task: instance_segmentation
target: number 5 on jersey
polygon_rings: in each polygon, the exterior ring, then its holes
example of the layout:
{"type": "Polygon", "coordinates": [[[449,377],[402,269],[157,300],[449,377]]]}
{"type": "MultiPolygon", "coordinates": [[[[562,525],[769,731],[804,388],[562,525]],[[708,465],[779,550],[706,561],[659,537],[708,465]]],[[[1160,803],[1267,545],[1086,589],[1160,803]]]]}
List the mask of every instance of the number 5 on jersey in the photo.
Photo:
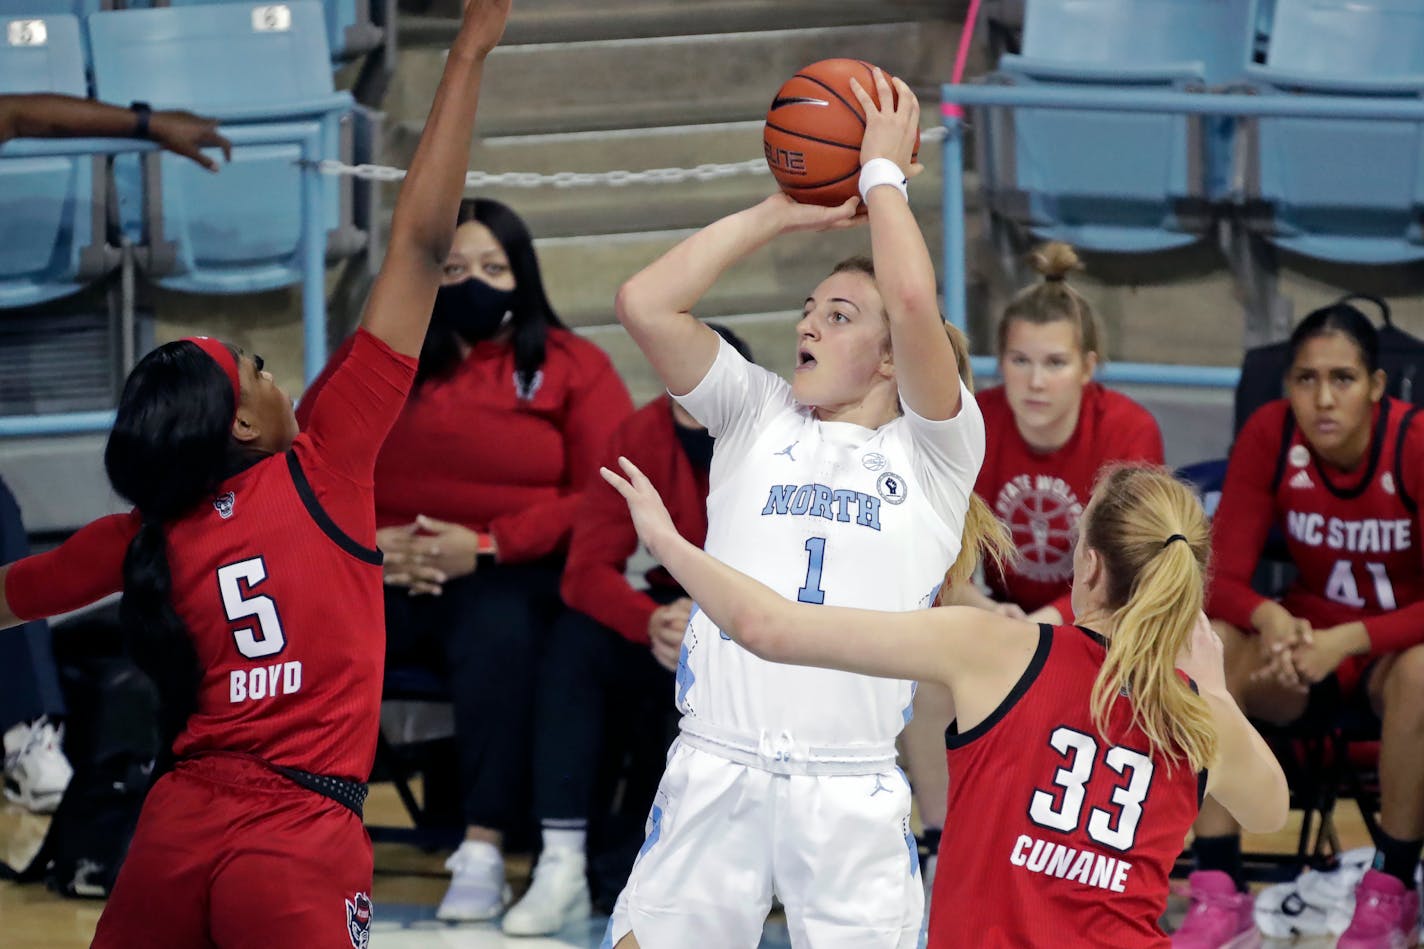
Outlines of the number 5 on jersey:
{"type": "Polygon", "coordinates": [[[241,655],[249,659],[260,659],[278,654],[286,647],[285,638],[276,604],[270,596],[253,593],[267,578],[267,569],[261,556],[220,567],[217,571],[218,584],[227,619],[233,623],[256,619],[233,630],[236,647],[241,655]]]}

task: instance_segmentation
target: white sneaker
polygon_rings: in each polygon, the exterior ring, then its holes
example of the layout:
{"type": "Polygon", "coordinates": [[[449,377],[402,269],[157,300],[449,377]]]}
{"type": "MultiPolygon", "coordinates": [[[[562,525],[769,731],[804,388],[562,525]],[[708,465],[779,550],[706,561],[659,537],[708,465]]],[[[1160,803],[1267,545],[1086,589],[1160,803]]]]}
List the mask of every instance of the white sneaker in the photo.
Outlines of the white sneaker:
{"type": "Polygon", "coordinates": [[[591,914],[591,900],[586,875],[586,857],[583,851],[564,848],[551,848],[543,851],[533,872],[532,883],[527,893],[504,917],[503,930],[507,935],[522,936],[552,935],[559,932],[568,923],[586,920],[591,914]]]}
{"type": "Polygon", "coordinates": [[[445,867],[453,873],[452,881],[436,912],[436,917],[441,920],[466,922],[490,920],[498,916],[512,896],[511,891],[505,879],[503,858],[497,847],[485,842],[465,841],[447,861],[445,867]]]}
{"type": "Polygon", "coordinates": [[[61,749],[63,726],[57,726],[44,717],[32,723],[17,724],[5,732],[3,737],[4,759],[4,790],[6,797],[35,813],[46,814],[54,812],[73,774],[73,769],[61,749]]]}

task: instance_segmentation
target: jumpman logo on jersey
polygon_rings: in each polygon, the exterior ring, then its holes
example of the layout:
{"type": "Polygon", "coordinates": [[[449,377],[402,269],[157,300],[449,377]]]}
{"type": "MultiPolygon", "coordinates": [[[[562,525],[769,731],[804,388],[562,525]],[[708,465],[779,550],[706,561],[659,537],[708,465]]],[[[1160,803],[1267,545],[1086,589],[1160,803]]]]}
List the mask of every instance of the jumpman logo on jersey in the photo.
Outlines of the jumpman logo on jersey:
{"type": "Polygon", "coordinates": [[[774,456],[784,455],[794,462],[796,461],[792,452],[798,443],[799,445],[799,440],[793,442],[780,451],[774,453],[774,456]]]}
{"type": "Polygon", "coordinates": [[[883,791],[888,793],[892,793],[892,789],[884,785],[883,785],[880,774],[875,774],[875,779],[876,783],[875,787],[871,792],[869,796],[873,797],[877,794],[883,791]]]}

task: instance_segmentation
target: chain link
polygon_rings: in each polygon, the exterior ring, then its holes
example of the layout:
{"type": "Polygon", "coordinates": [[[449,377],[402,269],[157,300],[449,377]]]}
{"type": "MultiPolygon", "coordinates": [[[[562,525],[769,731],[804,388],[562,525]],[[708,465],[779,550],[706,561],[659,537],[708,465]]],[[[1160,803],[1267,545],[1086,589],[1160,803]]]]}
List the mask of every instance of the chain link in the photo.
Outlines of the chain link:
{"type": "MultiPolygon", "coordinates": [[[[708,181],[738,176],[767,174],[769,170],[763,157],[739,162],[702,164],[689,168],[657,168],[640,171],[616,170],[589,173],[564,171],[552,173],[520,172],[491,173],[472,171],[466,175],[465,186],[470,189],[501,187],[530,189],[548,187],[563,189],[570,188],[604,186],[616,188],[642,184],[670,184],[693,180],[708,181]]],[[[399,182],[406,176],[406,169],[376,164],[348,164],[335,160],[323,160],[315,163],[320,173],[381,182],[399,182]]],[[[921,131],[922,141],[938,141],[944,137],[946,130],[938,126],[921,131]]]]}

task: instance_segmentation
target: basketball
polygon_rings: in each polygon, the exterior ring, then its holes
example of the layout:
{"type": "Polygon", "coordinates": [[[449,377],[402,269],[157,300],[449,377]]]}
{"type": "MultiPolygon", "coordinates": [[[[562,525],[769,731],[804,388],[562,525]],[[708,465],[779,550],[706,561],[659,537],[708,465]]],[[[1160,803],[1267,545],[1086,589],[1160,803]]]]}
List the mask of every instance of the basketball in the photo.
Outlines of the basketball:
{"type": "Polygon", "coordinates": [[[818,61],[800,70],[778,90],[769,109],[764,130],[764,153],[769,166],[781,189],[797,202],[835,207],[858,193],[859,153],[866,125],[864,113],[849,84],[854,76],[866,92],[879,104],[872,64],[855,59],[841,58],[818,61]]]}

